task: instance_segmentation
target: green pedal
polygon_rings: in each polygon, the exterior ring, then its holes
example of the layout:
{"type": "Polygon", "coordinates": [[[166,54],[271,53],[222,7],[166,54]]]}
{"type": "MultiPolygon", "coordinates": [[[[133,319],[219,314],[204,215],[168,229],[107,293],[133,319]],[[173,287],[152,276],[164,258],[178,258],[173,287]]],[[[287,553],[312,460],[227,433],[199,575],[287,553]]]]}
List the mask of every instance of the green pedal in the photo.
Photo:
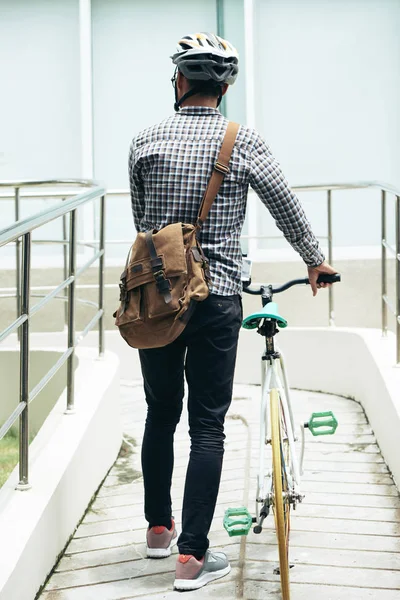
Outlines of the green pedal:
{"type": "Polygon", "coordinates": [[[309,429],[313,436],[329,435],[333,435],[335,433],[338,426],[338,422],[334,415],[332,411],[324,412],[313,413],[308,423],[305,423],[305,427],[309,429]]]}
{"type": "Polygon", "coordinates": [[[223,525],[229,536],[247,535],[251,529],[252,523],[252,517],[246,507],[241,507],[237,508],[229,508],[225,511],[225,515],[223,521],[223,525]]]}

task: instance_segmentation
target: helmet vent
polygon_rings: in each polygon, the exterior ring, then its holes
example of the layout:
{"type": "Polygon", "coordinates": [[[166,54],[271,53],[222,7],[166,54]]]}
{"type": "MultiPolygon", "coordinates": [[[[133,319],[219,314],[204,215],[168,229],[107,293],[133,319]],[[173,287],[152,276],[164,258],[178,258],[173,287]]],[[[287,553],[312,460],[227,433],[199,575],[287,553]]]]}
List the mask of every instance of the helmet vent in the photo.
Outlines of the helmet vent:
{"type": "Polygon", "coordinates": [[[176,52],[171,58],[178,69],[186,78],[201,81],[213,81],[219,84],[227,83],[229,86],[235,82],[238,72],[238,54],[234,47],[228,42],[211,33],[194,33],[196,34],[183,36],[178,43],[178,47],[176,52]]]}

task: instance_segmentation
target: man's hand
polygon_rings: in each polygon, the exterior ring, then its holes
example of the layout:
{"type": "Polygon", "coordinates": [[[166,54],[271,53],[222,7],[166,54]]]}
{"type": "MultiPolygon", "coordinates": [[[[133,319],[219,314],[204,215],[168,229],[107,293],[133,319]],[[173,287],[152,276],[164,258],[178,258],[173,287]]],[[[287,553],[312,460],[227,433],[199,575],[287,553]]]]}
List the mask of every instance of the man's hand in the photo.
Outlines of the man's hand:
{"type": "Polygon", "coordinates": [[[316,267],[308,267],[308,271],[309,279],[312,291],[315,297],[319,288],[329,287],[333,284],[323,283],[317,284],[318,276],[322,273],[331,274],[335,274],[338,272],[334,268],[329,265],[325,260],[322,264],[316,267]]]}

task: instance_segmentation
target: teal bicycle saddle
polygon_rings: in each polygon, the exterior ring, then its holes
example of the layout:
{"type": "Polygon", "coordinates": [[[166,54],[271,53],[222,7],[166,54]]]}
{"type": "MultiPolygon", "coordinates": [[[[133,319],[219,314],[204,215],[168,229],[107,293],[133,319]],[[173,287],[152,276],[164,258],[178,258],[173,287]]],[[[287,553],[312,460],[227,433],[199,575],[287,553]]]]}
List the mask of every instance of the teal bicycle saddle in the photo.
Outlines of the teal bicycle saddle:
{"type": "Polygon", "coordinates": [[[262,319],[268,318],[276,320],[279,327],[283,328],[287,327],[287,322],[278,312],[278,305],[274,302],[269,302],[266,306],[262,308],[258,311],[248,316],[244,319],[242,323],[242,327],[246,329],[253,329],[258,328],[262,319]]]}

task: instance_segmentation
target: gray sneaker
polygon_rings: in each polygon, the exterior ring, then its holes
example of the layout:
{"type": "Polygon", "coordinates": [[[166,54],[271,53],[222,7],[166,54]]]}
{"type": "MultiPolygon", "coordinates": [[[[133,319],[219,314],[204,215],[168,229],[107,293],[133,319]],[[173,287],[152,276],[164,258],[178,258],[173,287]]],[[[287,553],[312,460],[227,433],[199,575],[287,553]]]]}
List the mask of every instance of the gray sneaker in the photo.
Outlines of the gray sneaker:
{"type": "Polygon", "coordinates": [[[212,552],[208,549],[202,560],[197,560],[194,556],[188,555],[180,554],[177,561],[174,588],[180,590],[194,590],[202,587],[211,581],[218,579],[228,574],[231,569],[229,562],[225,554],[221,552],[212,552]]]}
{"type": "Polygon", "coordinates": [[[172,518],[172,525],[170,530],[163,526],[156,526],[148,529],[146,537],[147,541],[147,547],[146,549],[147,557],[152,558],[165,558],[170,556],[172,547],[177,543],[177,534],[174,521],[172,518]]]}

